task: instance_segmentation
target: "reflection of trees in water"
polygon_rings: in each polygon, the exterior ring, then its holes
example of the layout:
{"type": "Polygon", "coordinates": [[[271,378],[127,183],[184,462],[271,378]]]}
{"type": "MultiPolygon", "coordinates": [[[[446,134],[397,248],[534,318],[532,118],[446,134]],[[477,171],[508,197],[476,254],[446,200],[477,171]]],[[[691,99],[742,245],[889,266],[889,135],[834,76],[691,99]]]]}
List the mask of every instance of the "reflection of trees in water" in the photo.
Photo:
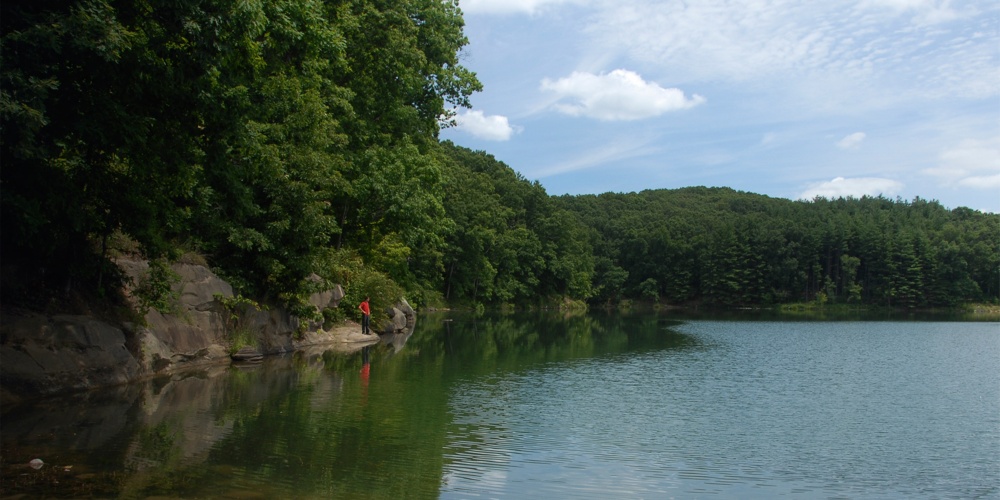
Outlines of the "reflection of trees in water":
{"type": "Polygon", "coordinates": [[[435,497],[439,494],[448,429],[454,417],[449,400],[455,381],[501,372],[522,371],[547,363],[660,349],[684,349],[698,344],[693,338],[670,329],[672,324],[656,318],[593,314],[573,315],[543,312],[497,316],[426,315],[414,332],[382,336],[380,343],[369,347],[370,374],[367,388],[362,381],[363,352],[314,351],[268,359],[259,365],[208,370],[123,388],[114,400],[83,399],[77,406],[60,399],[60,420],[4,417],[4,443],[21,441],[17,435],[38,437],[45,433],[63,436],[43,444],[50,449],[74,449],[75,470],[89,470],[84,464],[102,462],[116,471],[101,495],[136,497],[164,494],[179,496],[222,496],[250,491],[267,496],[435,497]]]}
{"type": "MultiPolygon", "coordinates": [[[[4,447],[17,442],[27,457],[43,456],[51,465],[74,464],[76,473],[85,473],[92,491],[105,496],[141,497],[166,494],[183,497],[242,495],[248,492],[272,499],[299,495],[329,497],[396,497],[419,491],[419,496],[436,497],[439,485],[442,439],[440,424],[409,417],[410,410],[424,416],[445,414],[446,400],[391,388],[399,381],[379,377],[377,364],[386,349],[372,348],[373,386],[381,386],[382,391],[371,391],[366,403],[361,405],[360,352],[315,354],[269,358],[257,365],[207,371],[130,386],[115,399],[65,398],[50,403],[61,407],[59,412],[48,410],[45,401],[20,413],[4,414],[4,447]],[[391,457],[400,456],[400,445],[405,445],[414,465],[390,471],[391,457]],[[60,416],[39,425],[38,413],[60,416]],[[375,472],[384,478],[375,484],[370,479],[375,472]],[[80,442],[75,436],[100,437],[80,442]]],[[[77,496],[71,476],[60,477],[62,486],[47,485],[44,493],[56,496],[77,496]]]]}
{"type": "Polygon", "coordinates": [[[449,370],[458,376],[471,376],[498,370],[518,370],[539,363],[554,362],[591,357],[663,349],[681,349],[698,346],[697,339],[674,329],[683,322],[652,315],[592,314],[567,315],[557,312],[538,312],[476,316],[472,314],[433,314],[426,316],[410,342],[411,348],[424,353],[433,352],[445,359],[449,370]]]}
{"type": "Polygon", "coordinates": [[[296,356],[248,370],[234,371],[219,396],[220,404],[214,417],[217,424],[227,426],[229,431],[212,441],[208,455],[182,464],[165,464],[163,477],[143,480],[144,486],[131,491],[145,495],[158,493],[168,476],[172,478],[168,492],[202,497],[207,491],[225,492],[234,474],[243,479],[233,494],[251,491],[269,497],[288,496],[289,492],[311,496],[402,496],[408,492],[422,492],[419,496],[437,496],[443,436],[434,437],[441,425],[412,418],[411,412],[427,415],[444,414],[444,402],[391,388],[400,381],[380,376],[379,364],[393,348],[382,344],[369,348],[372,387],[366,391],[361,376],[362,352],[347,353],[330,351],[308,361],[296,356]],[[392,468],[392,459],[400,455],[403,444],[408,455],[420,455],[408,467],[392,468]],[[185,477],[198,479],[179,483],[176,479],[185,477]],[[373,474],[383,479],[377,482],[369,481],[373,474]],[[420,435],[422,439],[400,439],[420,435]],[[213,483],[216,490],[205,490],[213,483]],[[245,487],[249,479],[253,487],[245,487]]]}

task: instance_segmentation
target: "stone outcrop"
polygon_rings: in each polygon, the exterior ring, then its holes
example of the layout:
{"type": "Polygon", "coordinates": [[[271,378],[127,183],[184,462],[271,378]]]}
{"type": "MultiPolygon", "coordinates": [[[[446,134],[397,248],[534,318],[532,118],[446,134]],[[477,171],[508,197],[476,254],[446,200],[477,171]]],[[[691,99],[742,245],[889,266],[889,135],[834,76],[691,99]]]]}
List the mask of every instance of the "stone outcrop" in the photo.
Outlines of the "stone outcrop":
{"type": "Polygon", "coordinates": [[[386,334],[401,333],[407,331],[412,331],[415,324],[415,311],[404,298],[394,307],[385,310],[388,320],[383,324],[382,332],[386,334]]]}
{"type": "Polygon", "coordinates": [[[49,394],[69,390],[121,384],[137,378],[143,371],[143,367],[128,349],[126,335],[123,330],[112,325],[84,316],[57,315],[51,316],[11,311],[4,313],[2,327],[2,344],[0,348],[0,380],[3,392],[14,391],[23,394],[49,394]]]}
{"type": "MultiPolygon", "coordinates": [[[[143,325],[110,323],[86,316],[48,315],[16,310],[4,310],[0,324],[0,397],[4,401],[121,384],[145,378],[170,375],[184,370],[231,363],[231,331],[233,324],[230,314],[219,299],[233,297],[232,287],[204,266],[177,263],[171,268],[180,278],[172,290],[178,300],[168,315],[152,309],[145,316],[143,325]]],[[[268,308],[262,311],[251,308],[239,316],[240,326],[250,331],[257,342],[243,356],[257,352],[264,355],[297,351],[308,347],[337,344],[364,345],[378,342],[378,337],[361,335],[359,325],[349,323],[324,331],[321,324],[311,322],[300,329],[300,320],[281,308],[268,308]]],[[[310,303],[320,311],[325,308],[337,307],[344,294],[339,285],[310,297],[310,303]]],[[[118,264],[134,283],[140,283],[149,269],[145,262],[124,260],[118,264]]]]}

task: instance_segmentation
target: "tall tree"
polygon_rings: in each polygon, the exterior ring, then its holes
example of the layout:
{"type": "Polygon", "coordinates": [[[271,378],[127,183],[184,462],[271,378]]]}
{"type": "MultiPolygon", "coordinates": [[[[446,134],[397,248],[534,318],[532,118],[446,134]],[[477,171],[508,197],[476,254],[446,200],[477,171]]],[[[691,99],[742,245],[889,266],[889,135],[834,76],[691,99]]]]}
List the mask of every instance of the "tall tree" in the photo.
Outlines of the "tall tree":
{"type": "Polygon", "coordinates": [[[201,117],[205,82],[199,77],[208,70],[204,53],[190,41],[191,19],[203,16],[206,10],[194,5],[181,4],[155,11],[145,2],[90,1],[4,2],[0,8],[3,35],[0,39],[0,115],[2,162],[3,253],[5,265],[73,288],[73,282],[88,282],[88,290],[102,283],[103,260],[96,251],[113,231],[124,231],[138,241],[147,255],[154,257],[168,253],[170,236],[183,231],[203,160],[201,117]]]}
{"type": "Polygon", "coordinates": [[[0,112],[2,138],[3,263],[29,274],[43,268],[49,281],[93,280],[105,266],[99,252],[91,249],[117,230],[134,239],[147,257],[169,255],[181,239],[203,251],[236,285],[252,293],[274,297],[295,305],[307,294],[306,276],[323,270],[320,263],[330,245],[363,245],[364,254],[403,280],[431,280],[440,269],[443,235],[440,168],[433,155],[442,118],[455,106],[468,106],[468,95],[482,87],[473,74],[458,64],[458,52],[466,42],[456,1],[278,0],[268,2],[186,1],[153,4],[143,0],[89,0],[2,4],[0,112]],[[409,266],[409,257],[420,256],[421,266],[409,266]]]}

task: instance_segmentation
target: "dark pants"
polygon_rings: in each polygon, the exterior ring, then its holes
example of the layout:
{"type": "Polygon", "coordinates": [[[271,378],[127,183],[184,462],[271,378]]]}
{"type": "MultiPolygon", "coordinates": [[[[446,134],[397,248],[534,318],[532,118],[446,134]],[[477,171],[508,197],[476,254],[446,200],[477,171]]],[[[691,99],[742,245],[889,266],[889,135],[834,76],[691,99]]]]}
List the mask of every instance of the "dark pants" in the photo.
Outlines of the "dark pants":
{"type": "Polygon", "coordinates": [[[370,325],[370,315],[364,314],[362,316],[362,333],[365,334],[369,334],[370,332],[369,323],[370,325]]]}

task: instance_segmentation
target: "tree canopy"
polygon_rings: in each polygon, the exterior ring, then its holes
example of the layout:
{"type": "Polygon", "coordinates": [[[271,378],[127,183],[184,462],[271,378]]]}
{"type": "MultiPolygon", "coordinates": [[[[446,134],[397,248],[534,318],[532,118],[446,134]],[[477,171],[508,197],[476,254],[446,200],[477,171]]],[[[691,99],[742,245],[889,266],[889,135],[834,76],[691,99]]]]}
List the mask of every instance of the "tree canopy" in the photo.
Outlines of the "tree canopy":
{"type": "MultiPolygon", "coordinates": [[[[107,239],[120,234],[132,239],[146,258],[174,257],[186,248],[201,253],[241,290],[293,304],[302,302],[310,273],[326,274],[331,249],[353,248],[373,261],[377,255],[392,270],[412,254],[440,256],[441,232],[428,223],[443,215],[440,170],[435,158],[438,131],[453,106],[468,106],[468,97],[481,87],[474,74],[458,64],[459,51],[467,42],[457,1],[281,0],[262,2],[196,1],[168,2],[89,0],[41,2],[5,2],[2,6],[0,109],[2,152],[3,263],[5,267],[5,293],[23,291],[27,277],[38,276],[46,287],[104,286],[107,239]]],[[[402,273],[400,280],[416,283],[436,267],[402,273]]]]}
{"type": "Polygon", "coordinates": [[[245,295],[298,308],[316,287],[336,282],[470,304],[537,304],[569,299],[609,305],[628,298],[681,304],[758,305],[803,301],[877,304],[902,307],[947,306],[969,301],[1000,302],[1000,216],[961,208],[949,210],[934,201],[875,198],[791,201],[723,188],[697,188],[557,197],[488,154],[439,141],[438,132],[482,85],[459,61],[467,40],[456,0],[273,0],[268,2],[103,0],[0,3],[0,196],[4,301],[30,302],[43,292],[79,290],[106,293],[122,284],[109,248],[126,246],[151,261],[170,262],[186,252],[198,254],[245,295]]]}
{"type": "Polygon", "coordinates": [[[637,193],[557,198],[565,208],[579,214],[586,225],[596,229],[601,246],[595,258],[609,266],[596,280],[604,300],[620,292],[632,297],[655,295],[675,304],[695,301],[726,305],[754,305],[809,301],[876,304],[894,307],[948,306],[971,301],[997,301],[1000,282],[1000,216],[959,208],[949,211],[936,202],[916,199],[911,202],[874,197],[790,201],[727,189],[698,187],[673,190],[653,190],[637,193]]]}

